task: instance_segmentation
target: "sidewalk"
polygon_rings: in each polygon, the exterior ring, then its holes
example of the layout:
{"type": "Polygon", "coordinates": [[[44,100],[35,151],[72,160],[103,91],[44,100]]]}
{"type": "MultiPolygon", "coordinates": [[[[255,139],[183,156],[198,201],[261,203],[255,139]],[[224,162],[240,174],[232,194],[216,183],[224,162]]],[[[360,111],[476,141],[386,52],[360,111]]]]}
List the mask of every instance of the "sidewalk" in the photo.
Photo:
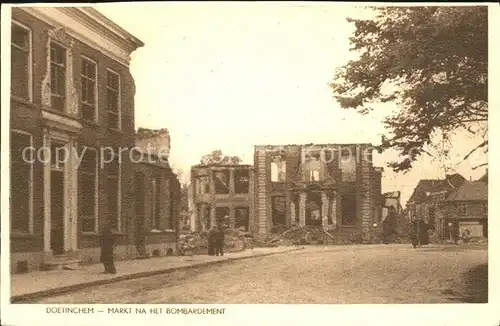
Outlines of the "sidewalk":
{"type": "Polygon", "coordinates": [[[273,248],[262,248],[248,249],[240,252],[228,253],[221,257],[204,255],[188,256],[175,256],[119,261],[115,261],[118,274],[104,274],[102,264],[95,264],[82,266],[77,270],[64,270],[40,271],[23,274],[16,274],[11,276],[11,303],[73,291],[85,287],[116,282],[136,278],[171,272],[178,269],[203,266],[235,260],[264,256],[303,249],[302,247],[275,247],[273,248]]]}

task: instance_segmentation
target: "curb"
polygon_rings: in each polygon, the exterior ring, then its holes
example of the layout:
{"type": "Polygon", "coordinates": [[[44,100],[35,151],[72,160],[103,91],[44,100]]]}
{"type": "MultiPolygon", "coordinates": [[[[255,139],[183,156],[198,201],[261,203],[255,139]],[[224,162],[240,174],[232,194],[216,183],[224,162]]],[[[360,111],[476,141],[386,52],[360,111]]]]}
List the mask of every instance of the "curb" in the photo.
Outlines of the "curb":
{"type": "Polygon", "coordinates": [[[158,270],[136,273],[105,279],[76,284],[45,290],[13,296],[10,299],[10,303],[22,303],[22,302],[61,294],[71,292],[85,288],[90,287],[115,283],[123,281],[171,273],[179,270],[216,265],[228,262],[261,257],[296,251],[304,249],[303,247],[280,251],[239,257],[222,259],[220,260],[199,262],[189,265],[173,267],[158,270]]]}

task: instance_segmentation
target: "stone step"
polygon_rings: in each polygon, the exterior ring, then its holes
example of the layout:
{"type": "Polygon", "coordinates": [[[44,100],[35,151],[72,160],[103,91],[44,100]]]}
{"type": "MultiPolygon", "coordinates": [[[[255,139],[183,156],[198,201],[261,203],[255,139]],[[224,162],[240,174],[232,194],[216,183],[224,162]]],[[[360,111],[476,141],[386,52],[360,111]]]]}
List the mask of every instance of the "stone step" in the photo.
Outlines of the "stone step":
{"type": "Polygon", "coordinates": [[[76,259],[66,260],[58,259],[56,260],[52,260],[46,261],[42,263],[41,269],[46,271],[50,270],[63,269],[75,270],[79,268],[81,261],[82,260],[76,259]]]}

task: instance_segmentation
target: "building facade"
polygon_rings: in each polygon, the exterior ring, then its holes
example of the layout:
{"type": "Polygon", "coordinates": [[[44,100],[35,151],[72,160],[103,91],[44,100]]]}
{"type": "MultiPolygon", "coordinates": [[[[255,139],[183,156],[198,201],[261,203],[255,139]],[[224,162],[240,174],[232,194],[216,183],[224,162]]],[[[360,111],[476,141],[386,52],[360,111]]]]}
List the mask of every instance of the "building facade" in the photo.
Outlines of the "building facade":
{"type": "Polygon", "coordinates": [[[134,188],[135,198],[134,225],[133,229],[136,249],[138,254],[144,256],[162,256],[176,254],[179,235],[179,223],[180,183],[177,176],[172,170],[168,161],[170,150],[170,136],[167,129],[155,130],[140,128],[136,134],[136,149],[134,153],[134,188]]]}
{"type": "Polygon", "coordinates": [[[488,237],[488,186],[487,182],[479,180],[477,181],[466,181],[460,186],[450,191],[446,198],[439,207],[437,223],[437,230],[440,237],[445,238],[450,238],[450,230],[457,230],[460,236],[466,230],[470,230],[470,237],[488,237]]]}
{"type": "Polygon", "coordinates": [[[208,230],[217,223],[222,223],[232,228],[250,230],[253,220],[254,213],[253,180],[253,169],[252,165],[227,164],[212,164],[208,165],[196,165],[191,168],[191,179],[190,206],[193,210],[191,221],[191,231],[208,230]]]}
{"type": "Polygon", "coordinates": [[[145,44],[92,8],[63,8],[21,7],[12,9],[11,40],[10,163],[11,193],[10,209],[11,239],[11,266],[13,270],[23,271],[49,265],[60,260],[94,260],[99,257],[99,231],[107,224],[116,230],[116,254],[119,259],[135,254],[133,233],[134,199],[134,170],[129,155],[118,155],[120,149],[135,147],[134,102],[135,86],[129,67],[131,53],[145,44]]]}
{"type": "Polygon", "coordinates": [[[368,144],[335,144],[311,145],[295,145],[275,146],[271,145],[255,146],[255,220],[253,224],[253,232],[256,236],[266,238],[270,236],[278,225],[283,227],[314,225],[334,233],[346,233],[355,234],[357,241],[371,242],[376,231],[376,223],[380,218],[381,185],[381,169],[376,169],[372,163],[372,146],[368,144]]]}

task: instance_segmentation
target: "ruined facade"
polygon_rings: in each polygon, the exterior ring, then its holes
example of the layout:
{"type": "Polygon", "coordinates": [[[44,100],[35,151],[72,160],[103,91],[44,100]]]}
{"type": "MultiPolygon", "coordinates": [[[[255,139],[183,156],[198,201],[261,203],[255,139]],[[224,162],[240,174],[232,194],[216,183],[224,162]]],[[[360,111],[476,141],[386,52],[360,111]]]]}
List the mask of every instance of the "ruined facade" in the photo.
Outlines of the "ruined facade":
{"type": "Polygon", "coordinates": [[[193,213],[191,223],[191,231],[207,230],[218,222],[232,228],[249,230],[253,223],[254,209],[253,192],[254,194],[253,177],[253,167],[250,165],[239,165],[212,164],[208,165],[196,165],[191,168],[191,178],[190,205],[193,209],[193,213]]]}
{"type": "Polygon", "coordinates": [[[255,219],[252,232],[259,237],[269,237],[277,226],[289,227],[294,226],[316,225],[331,233],[346,233],[355,234],[357,240],[369,242],[376,231],[374,224],[380,220],[381,176],[382,170],[374,168],[372,162],[372,146],[368,144],[340,144],[312,145],[255,146],[255,219]]]}

